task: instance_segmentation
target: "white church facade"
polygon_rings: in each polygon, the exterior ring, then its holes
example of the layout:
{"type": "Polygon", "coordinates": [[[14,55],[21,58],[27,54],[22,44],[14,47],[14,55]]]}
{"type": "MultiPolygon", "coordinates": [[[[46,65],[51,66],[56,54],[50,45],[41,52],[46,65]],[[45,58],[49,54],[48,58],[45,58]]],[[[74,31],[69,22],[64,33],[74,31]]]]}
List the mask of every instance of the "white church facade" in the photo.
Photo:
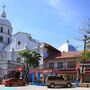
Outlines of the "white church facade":
{"type": "MultiPolygon", "coordinates": [[[[7,19],[5,10],[3,8],[3,10],[0,16],[0,77],[1,77],[6,74],[11,70],[15,68],[17,64],[18,65],[20,62],[21,58],[19,54],[19,51],[26,50],[26,49],[30,50],[34,50],[40,53],[42,57],[40,61],[40,66],[45,66],[42,64],[44,63],[43,60],[45,58],[48,56],[47,50],[48,49],[44,47],[44,45],[45,43],[39,41],[32,38],[31,34],[26,33],[22,32],[17,32],[16,34],[12,35],[13,31],[13,29],[10,21],[7,19]]],[[[42,68],[44,67],[40,67],[42,68]]]]}

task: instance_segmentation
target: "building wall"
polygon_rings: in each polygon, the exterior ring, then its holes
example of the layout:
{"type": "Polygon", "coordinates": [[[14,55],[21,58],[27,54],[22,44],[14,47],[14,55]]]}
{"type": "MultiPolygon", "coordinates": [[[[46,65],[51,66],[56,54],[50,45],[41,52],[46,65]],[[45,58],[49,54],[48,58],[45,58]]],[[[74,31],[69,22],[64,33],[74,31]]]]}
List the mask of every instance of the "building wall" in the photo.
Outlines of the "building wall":
{"type": "Polygon", "coordinates": [[[2,49],[5,48],[5,46],[7,46],[10,42],[11,44],[12,38],[12,27],[6,26],[8,25],[0,24],[0,36],[4,37],[3,38],[3,42],[0,42],[1,43],[3,44],[0,44],[0,51],[4,50],[2,49]],[[1,33],[1,27],[3,31],[1,33]],[[8,32],[9,29],[9,34],[8,32]],[[8,41],[9,38],[9,43],[8,41]]]}
{"type": "Polygon", "coordinates": [[[35,43],[33,39],[32,41],[31,35],[20,33],[16,34],[18,35],[13,36],[15,43],[14,41],[14,46],[13,46],[15,50],[18,50],[26,48],[26,47],[30,50],[34,49],[38,47],[38,43],[36,41],[35,43]],[[18,43],[20,40],[20,45],[18,45],[18,43]]]}
{"type": "Polygon", "coordinates": [[[16,34],[14,37],[13,35],[12,43],[5,48],[4,51],[5,52],[7,53],[7,60],[14,60],[15,61],[19,56],[20,58],[18,51],[21,51],[26,49],[31,50],[36,50],[37,52],[38,47],[38,43],[32,40],[32,38],[30,41],[29,37],[32,37],[30,35],[22,33],[20,33],[16,34]],[[20,44],[17,43],[20,42],[20,44]]]}
{"type": "Polygon", "coordinates": [[[1,74],[0,72],[0,77],[2,77],[9,72],[8,71],[7,68],[8,70],[8,62],[3,60],[1,61],[0,62],[0,70],[1,74]]]}
{"type": "Polygon", "coordinates": [[[40,52],[39,52],[41,56],[41,60],[39,61],[41,68],[45,68],[46,66],[45,67],[44,57],[45,59],[48,55],[47,49],[48,51],[48,49],[44,47],[41,47],[40,50],[40,52]]]}
{"type": "MultiPolygon", "coordinates": [[[[73,62],[75,62],[76,65],[76,60],[74,59],[62,59],[60,60],[48,60],[46,63],[47,68],[49,68],[49,63],[54,63],[54,69],[58,69],[58,62],[63,62],[63,68],[61,69],[68,69],[68,65],[69,61],[72,66],[72,62],[74,64],[73,62]]],[[[72,67],[72,68],[73,68],[74,67],[72,67]]]]}
{"type": "Polygon", "coordinates": [[[9,60],[5,61],[7,60],[3,60],[1,61],[0,62],[0,78],[1,78],[5,77],[3,76],[9,73],[10,71],[15,70],[16,70],[17,65],[21,63],[19,63],[15,61],[9,60]]]}

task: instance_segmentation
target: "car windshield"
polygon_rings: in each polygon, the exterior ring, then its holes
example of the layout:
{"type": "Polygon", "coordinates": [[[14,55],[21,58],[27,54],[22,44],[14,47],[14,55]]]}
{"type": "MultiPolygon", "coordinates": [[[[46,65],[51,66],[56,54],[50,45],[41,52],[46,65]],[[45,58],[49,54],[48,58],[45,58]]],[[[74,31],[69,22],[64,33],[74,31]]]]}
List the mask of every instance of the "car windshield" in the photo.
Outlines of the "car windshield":
{"type": "Polygon", "coordinates": [[[64,78],[60,77],[50,76],[49,75],[48,80],[64,80],[64,78]]]}

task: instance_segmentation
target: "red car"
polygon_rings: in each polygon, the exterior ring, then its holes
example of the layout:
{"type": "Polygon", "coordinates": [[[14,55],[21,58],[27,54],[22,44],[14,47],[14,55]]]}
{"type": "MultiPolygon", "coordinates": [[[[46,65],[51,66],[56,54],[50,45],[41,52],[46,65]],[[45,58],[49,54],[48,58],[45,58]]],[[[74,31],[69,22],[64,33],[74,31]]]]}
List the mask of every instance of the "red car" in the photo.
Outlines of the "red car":
{"type": "Polygon", "coordinates": [[[4,84],[6,86],[25,86],[25,82],[21,79],[12,78],[4,80],[3,79],[2,84],[4,84]]]}

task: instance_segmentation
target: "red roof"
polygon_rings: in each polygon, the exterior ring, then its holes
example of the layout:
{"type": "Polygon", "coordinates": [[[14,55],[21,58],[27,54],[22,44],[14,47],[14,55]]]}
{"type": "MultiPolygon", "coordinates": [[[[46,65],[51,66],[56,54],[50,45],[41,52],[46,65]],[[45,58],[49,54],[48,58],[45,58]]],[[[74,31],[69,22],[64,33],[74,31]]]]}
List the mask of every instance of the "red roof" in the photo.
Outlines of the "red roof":
{"type": "Polygon", "coordinates": [[[82,55],[83,51],[71,51],[73,52],[69,52],[57,53],[52,54],[54,55],[50,55],[44,60],[58,60],[65,59],[74,58],[78,58],[82,55]]]}

